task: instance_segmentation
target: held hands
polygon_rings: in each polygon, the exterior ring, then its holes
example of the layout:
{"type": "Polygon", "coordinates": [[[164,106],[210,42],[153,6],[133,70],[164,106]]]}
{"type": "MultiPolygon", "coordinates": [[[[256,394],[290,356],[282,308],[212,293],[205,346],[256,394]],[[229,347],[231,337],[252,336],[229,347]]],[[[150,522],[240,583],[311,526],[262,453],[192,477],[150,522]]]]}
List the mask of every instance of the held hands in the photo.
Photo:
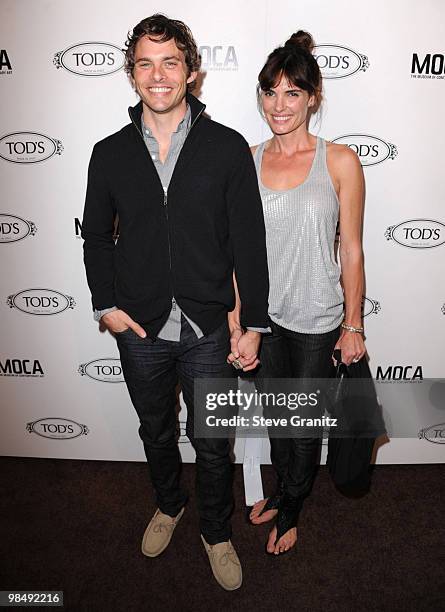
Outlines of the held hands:
{"type": "Polygon", "coordinates": [[[261,333],[248,330],[245,333],[240,327],[236,327],[231,330],[231,336],[230,340],[231,348],[231,352],[227,359],[227,363],[232,364],[237,359],[242,366],[242,370],[245,372],[255,369],[260,362],[257,357],[261,341],[261,333]]]}
{"type": "MultiPolygon", "coordinates": [[[[340,349],[342,362],[347,366],[360,360],[366,354],[366,349],[362,335],[359,333],[343,330],[333,350],[340,349]]],[[[332,358],[336,366],[337,364],[334,358],[332,358]]]]}
{"type": "Polygon", "coordinates": [[[144,329],[128,315],[122,310],[118,309],[102,316],[101,321],[110,332],[114,334],[126,331],[126,329],[131,328],[136,334],[144,339],[147,335],[144,329]]]}

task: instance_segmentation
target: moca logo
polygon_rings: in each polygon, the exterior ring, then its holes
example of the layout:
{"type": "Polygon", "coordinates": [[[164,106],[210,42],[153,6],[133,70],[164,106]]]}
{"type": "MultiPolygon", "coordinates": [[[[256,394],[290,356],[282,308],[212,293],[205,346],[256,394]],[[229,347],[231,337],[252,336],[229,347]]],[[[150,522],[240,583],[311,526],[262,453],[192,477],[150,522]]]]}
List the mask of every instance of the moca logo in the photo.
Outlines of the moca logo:
{"type": "Polygon", "coordinates": [[[0,137],[0,157],[5,160],[14,163],[36,163],[44,161],[55,155],[61,155],[63,148],[61,141],[45,135],[35,132],[15,132],[0,137]]]}
{"type": "Polygon", "coordinates": [[[395,145],[375,136],[363,134],[350,134],[334,138],[332,142],[346,145],[357,153],[360,159],[362,166],[369,166],[381,163],[389,159],[393,160],[397,156],[398,152],[395,145]]]}
{"type": "Polygon", "coordinates": [[[443,245],[445,242],[445,224],[439,221],[426,219],[413,219],[388,227],[384,234],[387,240],[393,240],[399,244],[411,248],[431,248],[443,245]]]}
{"type": "Polygon", "coordinates": [[[32,360],[28,359],[9,358],[4,361],[0,360],[0,376],[11,376],[34,377],[44,377],[44,372],[39,360],[37,359],[32,360]]]}
{"type": "Polygon", "coordinates": [[[201,66],[203,70],[220,71],[234,71],[238,70],[238,61],[234,45],[224,46],[219,45],[213,46],[208,46],[204,45],[199,47],[199,53],[201,56],[201,66]]]}
{"type": "MultiPolygon", "coordinates": [[[[74,217],[74,229],[75,237],[79,239],[81,238],[82,227],[82,223],[78,217],[74,217]]],[[[116,242],[118,240],[119,236],[119,217],[117,214],[114,221],[113,237],[112,235],[114,241],[116,242]]]]}
{"type": "Polygon", "coordinates": [[[51,315],[58,314],[68,309],[73,309],[76,304],[74,298],[57,291],[50,289],[36,288],[32,289],[23,290],[15,294],[8,296],[6,303],[11,308],[16,308],[22,312],[35,315],[51,315]]]}
{"type": "Polygon", "coordinates": [[[412,57],[411,72],[411,78],[430,79],[445,79],[445,58],[444,54],[434,54],[428,53],[419,57],[419,54],[413,53],[412,57]]]}
{"type": "Polygon", "coordinates": [[[376,376],[376,380],[386,381],[391,382],[395,381],[412,382],[416,381],[419,382],[423,380],[423,369],[421,365],[413,366],[415,365],[392,365],[387,366],[386,371],[383,371],[382,365],[377,367],[376,376]]]}
{"type": "Polygon", "coordinates": [[[29,236],[34,236],[37,231],[36,225],[33,222],[14,215],[0,213],[0,243],[10,243],[19,241],[29,236]]]}
{"type": "Polygon", "coordinates": [[[92,379],[100,382],[119,383],[124,382],[124,379],[122,371],[122,367],[119,359],[115,358],[104,358],[93,360],[79,366],[78,371],[82,376],[87,376],[92,379]]]}
{"type": "Polygon", "coordinates": [[[338,79],[347,77],[362,71],[366,71],[369,66],[369,62],[368,57],[349,48],[341,45],[325,44],[315,45],[313,54],[317,62],[322,73],[323,78],[330,79],[338,79]]]}
{"type": "Polygon", "coordinates": [[[12,66],[6,49],[0,49],[0,75],[7,74],[12,74],[12,66]]]}
{"type": "Polygon", "coordinates": [[[40,436],[47,438],[63,440],[76,438],[89,433],[89,430],[87,426],[68,419],[55,417],[48,418],[42,418],[32,422],[27,423],[26,428],[29,433],[35,433],[40,436]]]}
{"type": "Polygon", "coordinates": [[[438,444],[445,444],[445,423],[440,423],[442,424],[433,425],[429,427],[421,429],[418,435],[419,439],[424,439],[430,442],[438,444]]]}
{"type": "Polygon", "coordinates": [[[123,68],[125,59],[123,51],[116,45],[104,42],[86,42],[73,45],[62,51],[57,52],[54,56],[53,63],[58,69],[63,68],[69,72],[77,75],[89,77],[96,77],[105,76],[117,72],[123,68]]]}
{"type": "Polygon", "coordinates": [[[381,306],[379,302],[370,298],[363,296],[362,305],[362,313],[363,317],[365,317],[371,314],[376,314],[381,310],[381,306]]]}
{"type": "Polygon", "coordinates": [[[81,222],[79,218],[75,217],[74,220],[75,237],[80,239],[81,238],[82,226],[81,222]]]}

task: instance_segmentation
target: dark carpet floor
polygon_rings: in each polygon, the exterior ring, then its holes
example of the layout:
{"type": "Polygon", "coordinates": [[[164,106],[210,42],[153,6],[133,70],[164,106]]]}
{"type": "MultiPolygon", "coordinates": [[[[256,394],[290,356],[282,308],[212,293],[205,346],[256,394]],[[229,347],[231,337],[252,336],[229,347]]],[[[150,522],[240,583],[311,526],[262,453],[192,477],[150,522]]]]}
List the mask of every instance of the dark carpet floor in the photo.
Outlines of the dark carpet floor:
{"type": "MultiPolygon", "coordinates": [[[[146,558],[140,552],[140,541],[146,525],[155,508],[144,464],[132,463],[12,458],[0,458],[2,472],[0,590],[15,589],[64,590],[65,610],[78,612],[207,611],[236,611],[297,610],[302,612],[445,611],[445,506],[443,496],[445,465],[377,466],[374,471],[372,491],[364,497],[352,500],[341,496],[331,484],[325,467],[321,467],[312,494],[306,503],[299,523],[299,539],[295,551],[280,558],[266,556],[264,547],[269,525],[254,527],[246,524],[241,466],[236,466],[234,483],[237,506],[233,518],[233,539],[243,566],[244,585],[236,592],[224,592],[213,579],[207,557],[200,540],[193,487],[194,465],[184,465],[183,479],[190,493],[190,501],[168,549],[157,559],[146,558]]],[[[264,466],[263,477],[266,492],[273,485],[272,467],[264,466]]]]}

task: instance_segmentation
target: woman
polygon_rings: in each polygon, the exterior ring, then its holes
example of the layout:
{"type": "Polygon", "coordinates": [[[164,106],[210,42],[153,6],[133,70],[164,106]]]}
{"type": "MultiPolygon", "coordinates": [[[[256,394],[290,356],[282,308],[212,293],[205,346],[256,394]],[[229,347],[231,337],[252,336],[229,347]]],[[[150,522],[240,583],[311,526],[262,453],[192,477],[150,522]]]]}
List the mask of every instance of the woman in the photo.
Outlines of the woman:
{"type": "MultiPolygon", "coordinates": [[[[270,281],[269,310],[272,333],[262,338],[260,378],[330,378],[333,374],[332,350],[340,348],[343,362],[348,365],[365,355],[361,311],[363,288],[363,258],[361,240],[364,188],[363,172],[357,155],[348,147],[327,142],[308,132],[309,118],[320,108],[322,94],[322,77],[317,63],[312,54],[314,43],[310,34],[298,30],[285,44],[271,53],[259,75],[258,94],[259,107],[273,134],[271,139],[252,149],[257,171],[264,212],[270,281]],[[336,261],[335,242],[338,222],[340,230],[340,269],[336,261]]],[[[266,546],[267,552],[277,554],[285,552],[294,546],[297,538],[297,520],[304,500],[313,484],[321,437],[281,439],[271,437],[271,459],[278,476],[278,491],[272,496],[255,504],[250,515],[251,523],[258,524],[276,518],[266,546]]],[[[236,309],[231,317],[232,330],[238,325],[238,314],[236,309]]],[[[234,361],[237,355],[231,355],[229,360],[234,361]]]]}

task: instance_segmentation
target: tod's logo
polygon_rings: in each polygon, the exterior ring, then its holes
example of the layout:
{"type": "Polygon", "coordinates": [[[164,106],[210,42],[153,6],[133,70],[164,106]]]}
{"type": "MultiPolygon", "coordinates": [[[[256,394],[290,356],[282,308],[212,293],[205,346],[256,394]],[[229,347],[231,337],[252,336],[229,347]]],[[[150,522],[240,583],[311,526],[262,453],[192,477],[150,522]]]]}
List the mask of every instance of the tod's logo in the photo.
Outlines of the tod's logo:
{"type": "Polygon", "coordinates": [[[0,214],[0,243],[10,243],[19,241],[29,236],[34,236],[37,231],[36,225],[32,221],[26,220],[16,215],[4,214],[0,214]]]}
{"type": "Polygon", "coordinates": [[[429,427],[420,430],[419,434],[419,438],[427,440],[430,442],[438,444],[445,444],[445,423],[440,423],[442,424],[433,425],[429,427]]]}
{"type": "Polygon", "coordinates": [[[379,313],[381,309],[381,305],[379,301],[373,299],[365,296],[363,296],[362,301],[362,316],[365,317],[371,314],[375,314],[379,313]]]}
{"type": "Polygon", "coordinates": [[[0,156],[3,160],[14,163],[19,163],[28,164],[42,162],[56,155],[61,155],[63,148],[61,141],[37,132],[14,132],[0,137],[0,156]]]}
{"type": "Polygon", "coordinates": [[[79,366],[78,371],[82,376],[87,376],[92,379],[100,382],[117,383],[124,382],[121,364],[119,359],[115,358],[103,358],[101,359],[96,359],[79,366]]]}
{"type": "Polygon", "coordinates": [[[62,51],[57,52],[54,56],[53,62],[58,69],[62,68],[69,72],[80,76],[93,77],[106,76],[122,69],[124,64],[125,56],[122,50],[116,45],[104,42],[85,42],[73,45],[62,51]]]}
{"type": "Polygon", "coordinates": [[[428,219],[411,219],[413,220],[404,221],[388,227],[385,232],[385,236],[388,241],[393,241],[402,246],[422,249],[431,248],[443,245],[445,242],[445,224],[439,221],[428,219]]]}
{"type": "Polygon", "coordinates": [[[315,46],[313,54],[320,68],[323,78],[328,79],[338,79],[351,76],[359,72],[363,72],[367,70],[369,66],[369,61],[366,55],[361,54],[346,46],[333,44],[321,44],[315,46]]]}
{"type": "Polygon", "coordinates": [[[369,166],[379,164],[389,159],[392,160],[397,156],[398,152],[395,145],[375,136],[363,134],[350,134],[334,138],[333,142],[346,145],[357,153],[360,159],[362,166],[369,166]]]}
{"type": "Polygon", "coordinates": [[[42,418],[27,424],[26,428],[29,433],[34,433],[42,437],[61,440],[71,439],[76,438],[89,433],[89,430],[87,426],[65,418],[52,417],[48,418],[42,418]]]}
{"type": "Polygon", "coordinates": [[[51,289],[45,289],[40,288],[36,289],[30,289],[24,290],[12,295],[8,296],[7,301],[7,305],[11,308],[16,308],[22,312],[35,315],[49,315],[58,314],[68,309],[73,309],[75,305],[75,301],[72,297],[51,289]]]}

